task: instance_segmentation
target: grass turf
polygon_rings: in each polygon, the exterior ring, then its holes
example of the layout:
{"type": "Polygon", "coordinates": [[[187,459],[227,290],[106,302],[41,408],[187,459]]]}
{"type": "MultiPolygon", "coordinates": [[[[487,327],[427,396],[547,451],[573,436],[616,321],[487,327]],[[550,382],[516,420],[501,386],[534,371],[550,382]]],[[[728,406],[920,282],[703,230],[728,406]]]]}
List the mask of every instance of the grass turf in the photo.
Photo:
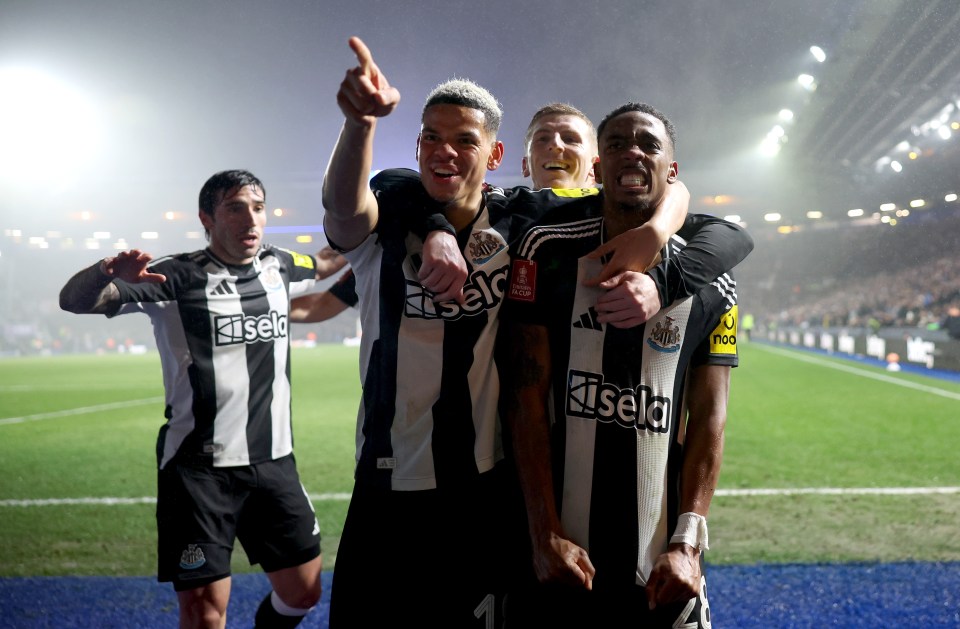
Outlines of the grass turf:
{"type": "MultiPolygon", "coordinates": [[[[71,575],[150,575],[155,573],[154,505],[17,505],[8,501],[94,497],[151,497],[155,495],[155,438],[162,421],[161,380],[158,356],[77,356],[0,360],[0,502],[0,528],[5,534],[0,554],[0,576],[71,575]]],[[[755,344],[740,346],[742,367],[734,370],[721,489],[827,487],[842,488],[960,486],[960,470],[954,449],[960,434],[960,400],[960,385],[903,373],[897,374],[827,358],[805,359],[755,344]],[[946,392],[938,395],[915,385],[946,392]]],[[[960,560],[960,493],[938,495],[766,496],[717,496],[711,511],[711,564],[845,561],[960,560]]],[[[313,496],[349,493],[352,483],[354,430],[359,389],[357,348],[327,345],[293,350],[295,450],[303,482],[313,496]]],[[[325,568],[332,568],[347,503],[334,495],[314,501],[323,533],[325,568]]],[[[233,564],[237,573],[251,571],[239,546],[233,564]]]]}

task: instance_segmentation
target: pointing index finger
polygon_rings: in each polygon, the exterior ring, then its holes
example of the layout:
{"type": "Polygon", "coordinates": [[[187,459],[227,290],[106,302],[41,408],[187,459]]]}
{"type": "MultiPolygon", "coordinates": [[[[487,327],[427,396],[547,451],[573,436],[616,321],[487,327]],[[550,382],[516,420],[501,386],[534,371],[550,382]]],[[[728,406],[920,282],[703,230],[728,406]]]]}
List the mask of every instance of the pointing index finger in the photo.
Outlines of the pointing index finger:
{"type": "Polygon", "coordinates": [[[371,69],[376,67],[373,61],[371,52],[365,44],[359,37],[354,36],[350,38],[348,43],[355,54],[358,60],[360,67],[364,74],[369,74],[371,69]]]}

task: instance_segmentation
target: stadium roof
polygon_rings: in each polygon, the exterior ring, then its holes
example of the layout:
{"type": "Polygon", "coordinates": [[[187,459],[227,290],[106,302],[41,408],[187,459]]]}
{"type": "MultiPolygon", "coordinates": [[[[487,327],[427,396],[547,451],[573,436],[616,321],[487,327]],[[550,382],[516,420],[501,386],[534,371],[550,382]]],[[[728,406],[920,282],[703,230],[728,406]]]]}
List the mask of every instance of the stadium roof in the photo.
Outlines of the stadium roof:
{"type": "Polygon", "coordinates": [[[780,224],[801,224],[812,210],[830,220],[846,220],[850,208],[862,208],[869,218],[888,202],[905,209],[916,199],[940,200],[955,190],[960,164],[960,47],[956,45],[960,6],[956,0],[809,0],[805,2],[728,3],[615,0],[606,2],[428,0],[416,3],[359,0],[316,3],[238,1],[138,3],[104,0],[83,2],[16,0],[4,3],[0,27],[0,254],[12,247],[82,248],[88,244],[137,246],[161,252],[197,247],[196,193],[208,175],[223,168],[248,167],[265,180],[270,205],[286,211],[269,219],[281,244],[292,245],[294,236],[313,236],[313,248],[322,245],[319,185],[342,119],[333,97],[346,68],[355,63],[345,41],[355,33],[366,40],[386,75],[404,94],[400,108],[378,128],[376,167],[414,166],[414,142],[422,100],[432,86],[452,76],[467,76],[490,88],[504,104],[505,164],[489,178],[498,185],[519,185],[522,134],[533,110],[556,99],[577,105],[595,120],[626,100],[644,100],[663,110],[678,126],[680,174],[694,196],[694,210],[736,216],[752,228],[762,228],[766,214],[780,214],[780,224]]]}

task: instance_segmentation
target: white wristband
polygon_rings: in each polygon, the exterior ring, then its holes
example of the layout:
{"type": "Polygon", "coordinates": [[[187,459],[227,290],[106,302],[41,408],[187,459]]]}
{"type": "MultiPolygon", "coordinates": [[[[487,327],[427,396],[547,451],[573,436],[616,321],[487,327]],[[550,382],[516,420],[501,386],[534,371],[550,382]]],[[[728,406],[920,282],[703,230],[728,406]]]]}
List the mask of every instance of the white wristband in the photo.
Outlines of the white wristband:
{"type": "Polygon", "coordinates": [[[706,518],[698,514],[690,512],[679,515],[674,534],[670,539],[670,543],[685,543],[701,551],[709,550],[707,525],[706,518]]]}

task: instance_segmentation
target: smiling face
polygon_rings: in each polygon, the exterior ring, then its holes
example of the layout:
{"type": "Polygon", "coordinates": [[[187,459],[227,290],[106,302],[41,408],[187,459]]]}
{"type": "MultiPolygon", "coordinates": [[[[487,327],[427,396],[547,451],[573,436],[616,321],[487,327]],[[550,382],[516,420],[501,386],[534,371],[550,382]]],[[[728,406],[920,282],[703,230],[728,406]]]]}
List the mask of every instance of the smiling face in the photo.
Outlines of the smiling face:
{"type": "Polygon", "coordinates": [[[609,120],[602,129],[599,139],[600,160],[595,169],[597,182],[602,183],[605,205],[608,209],[633,210],[645,210],[655,207],[666,194],[667,186],[677,180],[678,166],[673,159],[673,146],[663,122],[655,116],[637,111],[627,111],[609,120]]]}
{"type": "Polygon", "coordinates": [[[593,129],[587,122],[578,116],[566,114],[548,114],[540,118],[528,134],[525,156],[522,161],[523,175],[532,178],[534,188],[569,188],[590,187],[594,185],[593,164],[596,160],[596,146],[593,129]]]}
{"type": "Polygon", "coordinates": [[[482,186],[487,171],[496,170],[502,158],[503,147],[485,128],[485,116],[480,110],[464,106],[448,104],[430,105],[424,112],[422,126],[417,145],[418,161],[423,185],[430,196],[453,210],[478,211],[482,196],[482,186]]]}
{"type": "Polygon", "coordinates": [[[212,215],[201,210],[199,214],[201,222],[208,233],[210,250],[223,262],[233,265],[248,264],[253,260],[260,248],[266,221],[266,213],[264,193],[260,187],[252,185],[245,185],[227,190],[216,204],[212,215]]]}

